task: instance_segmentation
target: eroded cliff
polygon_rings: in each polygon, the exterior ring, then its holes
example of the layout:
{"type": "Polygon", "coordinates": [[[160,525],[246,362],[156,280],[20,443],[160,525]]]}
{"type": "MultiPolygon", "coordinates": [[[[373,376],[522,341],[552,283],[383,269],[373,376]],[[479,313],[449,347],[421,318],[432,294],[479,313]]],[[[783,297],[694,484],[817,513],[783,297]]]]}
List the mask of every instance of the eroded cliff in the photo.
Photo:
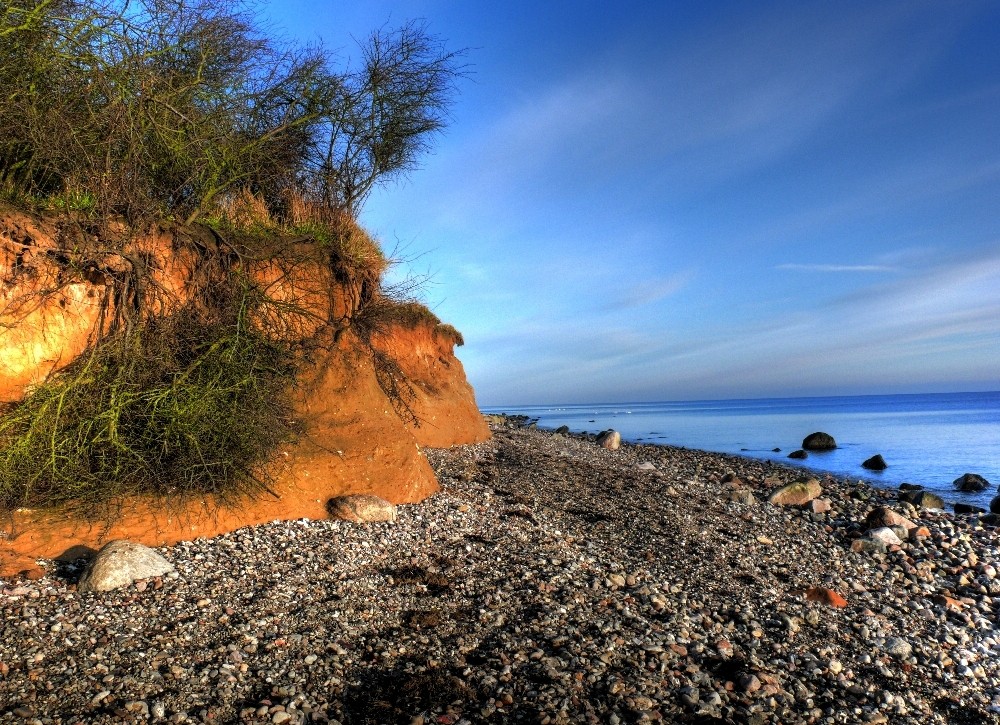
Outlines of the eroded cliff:
{"type": "MultiPolygon", "coordinates": [[[[444,447],[484,440],[490,435],[453,348],[460,337],[429,315],[389,320],[366,338],[353,324],[377,294],[377,272],[348,266],[331,268],[308,261],[290,261],[286,258],[241,262],[275,299],[294,305],[296,314],[271,314],[256,322],[267,329],[299,326],[298,333],[321,338],[300,368],[290,396],[297,436],[277,451],[269,465],[270,493],[235,507],[220,507],[211,495],[178,501],[140,497],[122,503],[115,520],[90,523],[53,511],[17,510],[7,515],[6,538],[0,545],[0,569],[5,574],[33,568],[33,559],[65,556],[119,537],[154,545],[205,536],[269,520],[325,517],[328,498],[347,493],[373,493],[395,503],[416,502],[437,490],[437,483],[420,446],[444,447]],[[380,355],[390,359],[406,393],[401,398],[387,395],[380,355]]],[[[73,235],[84,233],[76,221],[4,211],[0,223],[0,402],[18,401],[59,372],[93,344],[123,301],[120,269],[139,263],[148,267],[148,278],[158,289],[155,314],[168,314],[214,281],[198,257],[215,243],[209,230],[161,226],[108,253],[92,243],[87,255],[74,254],[73,235]]]]}

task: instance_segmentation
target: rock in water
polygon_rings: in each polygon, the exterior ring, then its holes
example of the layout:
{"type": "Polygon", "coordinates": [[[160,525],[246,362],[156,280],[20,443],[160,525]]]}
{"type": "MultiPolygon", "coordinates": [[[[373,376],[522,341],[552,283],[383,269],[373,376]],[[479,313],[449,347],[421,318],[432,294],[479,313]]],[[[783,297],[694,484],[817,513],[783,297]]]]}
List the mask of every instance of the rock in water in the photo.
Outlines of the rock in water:
{"type": "Polygon", "coordinates": [[[115,540],[105,545],[90,561],[78,584],[79,592],[93,591],[98,592],[108,591],[126,586],[138,580],[165,575],[170,572],[174,571],[174,567],[158,553],[146,546],[124,540],[115,540]]]}
{"type": "Polygon", "coordinates": [[[964,475],[954,480],[953,485],[961,491],[966,492],[977,492],[985,490],[990,485],[989,481],[980,475],[972,473],[965,473],[964,475]]]}
{"type": "Polygon", "coordinates": [[[358,523],[377,522],[391,522],[396,520],[396,507],[384,499],[373,495],[361,494],[355,494],[331,498],[327,504],[327,510],[331,518],[358,523]]]}
{"type": "Polygon", "coordinates": [[[799,449],[790,453],[787,457],[790,459],[804,459],[808,457],[808,453],[804,450],[799,449]]]}
{"type": "MultiPolygon", "coordinates": [[[[1000,496],[996,496],[991,500],[990,505],[990,512],[995,514],[1000,513],[1000,496]]],[[[956,507],[957,510],[957,504],[956,507]]]]}
{"type": "Polygon", "coordinates": [[[780,506],[800,506],[808,503],[819,496],[823,492],[819,480],[811,479],[806,481],[801,481],[778,488],[769,497],[769,503],[780,506]]]}
{"type": "Polygon", "coordinates": [[[569,426],[563,425],[558,428],[554,431],[556,434],[565,435],[570,432],[569,426]]]}
{"type": "Polygon", "coordinates": [[[888,466],[881,454],[876,454],[863,462],[862,467],[869,470],[881,471],[886,469],[888,466]]]}
{"type": "Polygon", "coordinates": [[[816,432],[807,436],[803,441],[802,448],[808,451],[823,451],[835,449],[837,446],[835,439],[829,434],[822,432],[816,432]]]}
{"type": "MultiPolygon", "coordinates": [[[[956,514],[979,514],[984,513],[987,511],[981,507],[969,504],[958,502],[956,502],[953,507],[956,514]]],[[[1000,495],[991,502],[991,510],[993,507],[995,501],[1000,506],[1000,495]]],[[[1000,510],[1000,508],[998,508],[993,511],[1000,510]]]]}
{"type": "Polygon", "coordinates": [[[944,509],[944,504],[943,499],[935,494],[924,490],[906,490],[899,493],[899,500],[909,503],[920,508],[925,508],[944,509]]]}
{"type": "Polygon", "coordinates": [[[621,441],[621,437],[620,433],[614,430],[608,430],[598,435],[597,440],[597,444],[602,447],[609,450],[616,450],[620,447],[621,441]]]}

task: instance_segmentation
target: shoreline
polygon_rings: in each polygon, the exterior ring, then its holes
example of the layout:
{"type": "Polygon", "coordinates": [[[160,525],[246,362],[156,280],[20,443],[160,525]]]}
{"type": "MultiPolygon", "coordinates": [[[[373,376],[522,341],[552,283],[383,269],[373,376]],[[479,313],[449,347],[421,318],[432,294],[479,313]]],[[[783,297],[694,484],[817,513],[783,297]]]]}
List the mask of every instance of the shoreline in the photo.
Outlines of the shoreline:
{"type": "Polygon", "coordinates": [[[520,428],[507,419],[493,423],[494,438],[484,443],[426,452],[443,490],[420,504],[401,506],[397,523],[362,526],[330,521],[275,522],[159,549],[178,569],[175,575],[99,595],[73,591],[77,568],[63,567],[36,581],[5,581],[0,599],[5,632],[0,645],[0,722],[203,722],[480,723],[525,722],[940,723],[1000,722],[1000,638],[993,626],[1000,586],[994,566],[1000,546],[996,530],[979,526],[977,518],[930,511],[915,513],[891,500],[890,492],[829,477],[820,479],[830,512],[771,505],[766,498],[773,489],[803,475],[801,470],[737,456],[640,443],[605,451],[588,439],[520,428]],[[884,504],[910,517],[927,532],[881,553],[851,550],[870,511],[884,504]]]}
{"type": "MultiPolygon", "coordinates": [[[[718,450],[696,445],[687,446],[667,440],[656,440],[665,437],[654,433],[654,437],[627,435],[623,433],[622,440],[633,445],[649,445],[686,450],[693,450],[713,455],[732,456],[794,469],[805,475],[820,477],[832,477],[848,481],[858,481],[877,489],[899,492],[901,484],[917,485],[941,497],[950,511],[957,504],[977,506],[989,512],[991,499],[1000,495],[990,482],[982,491],[962,491],[955,487],[954,480],[971,471],[981,470],[977,465],[954,467],[942,480],[927,484],[920,475],[907,476],[895,472],[896,466],[890,465],[883,471],[869,471],[861,465],[864,459],[885,451],[877,447],[866,447],[860,451],[853,465],[849,466],[844,462],[824,467],[818,465],[829,452],[825,451],[809,451],[806,459],[791,459],[788,454],[802,446],[787,444],[780,450],[771,447],[718,450]]],[[[534,425],[541,431],[553,433],[559,429],[558,420],[542,423],[540,417],[517,413],[507,413],[496,407],[495,412],[484,413],[487,417],[496,416],[534,425]]],[[[594,438],[600,431],[570,428],[569,435],[594,438]]],[[[838,453],[858,447],[857,443],[838,444],[838,453]]],[[[887,396],[849,396],[845,399],[857,397],[869,397],[878,398],[887,396]]],[[[782,400],[801,400],[796,397],[782,400]]],[[[914,395],[910,397],[928,397],[923,395],[914,395]]],[[[956,394],[941,394],[951,396],[956,394]]]]}

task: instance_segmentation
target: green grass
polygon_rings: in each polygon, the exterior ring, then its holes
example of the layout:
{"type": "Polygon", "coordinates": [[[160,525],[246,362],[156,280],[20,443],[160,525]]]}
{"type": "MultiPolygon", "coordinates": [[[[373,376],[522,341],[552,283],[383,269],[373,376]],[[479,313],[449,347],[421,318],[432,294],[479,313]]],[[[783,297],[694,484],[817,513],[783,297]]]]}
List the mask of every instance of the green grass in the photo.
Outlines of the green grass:
{"type": "Polygon", "coordinates": [[[292,376],[289,351],[256,331],[249,320],[252,308],[245,296],[221,319],[207,320],[192,311],[144,325],[140,330],[108,340],[0,415],[0,508],[64,508],[87,518],[106,518],[125,495],[150,494],[176,501],[212,493],[224,505],[267,490],[266,464],[278,444],[289,436],[286,392],[292,376]]]}

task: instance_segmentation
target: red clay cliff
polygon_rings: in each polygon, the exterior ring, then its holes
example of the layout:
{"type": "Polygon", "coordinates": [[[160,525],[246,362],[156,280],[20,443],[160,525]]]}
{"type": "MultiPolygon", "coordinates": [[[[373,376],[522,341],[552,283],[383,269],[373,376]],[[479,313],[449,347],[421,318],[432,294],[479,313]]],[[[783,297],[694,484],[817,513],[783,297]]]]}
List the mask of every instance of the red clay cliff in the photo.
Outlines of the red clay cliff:
{"type": "MultiPolygon", "coordinates": [[[[0,575],[37,571],[36,558],[58,558],[120,538],[156,546],[211,535],[277,519],[326,518],[325,504],[331,497],[349,493],[372,493],[395,503],[417,503],[439,487],[420,447],[444,447],[481,441],[490,435],[453,347],[461,338],[430,315],[384,326],[371,343],[394,360],[407,380],[409,411],[398,412],[379,384],[372,357],[348,324],[371,294],[371,280],[341,275],[334,280],[307,268],[291,272],[266,266],[253,270],[258,279],[273,280],[283,294],[329,307],[341,324],[334,343],[314,357],[295,388],[294,410],[304,432],[296,442],[282,449],[273,464],[273,492],[236,509],[220,508],[210,499],[179,504],[140,500],[127,502],[128,515],[112,523],[86,523],[53,512],[17,510],[4,523],[5,538],[0,541],[0,575]]],[[[99,267],[68,282],[58,260],[59,236],[66,233],[56,221],[5,211],[0,216],[0,348],[0,403],[18,400],[89,347],[100,321],[98,303],[108,284],[99,267]],[[49,287],[61,288],[52,295],[32,295],[49,287]]],[[[158,284],[169,291],[162,313],[169,312],[169,301],[183,301],[186,290],[209,281],[198,279],[198,265],[175,244],[176,229],[158,228],[135,243],[153,263],[158,284]]]]}

